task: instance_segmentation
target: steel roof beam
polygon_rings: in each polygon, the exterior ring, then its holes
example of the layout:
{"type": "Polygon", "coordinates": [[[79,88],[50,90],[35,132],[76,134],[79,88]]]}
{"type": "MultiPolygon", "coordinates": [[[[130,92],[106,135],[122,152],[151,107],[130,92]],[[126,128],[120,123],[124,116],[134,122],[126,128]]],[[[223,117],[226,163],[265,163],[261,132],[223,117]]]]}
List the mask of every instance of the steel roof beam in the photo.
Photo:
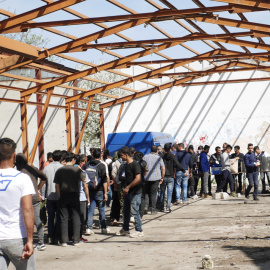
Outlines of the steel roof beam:
{"type": "Polygon", "coordinates": [[[142,13],[127,15],[110,16],[93,18],[56,21],[45,22],[31,23],[25,23],[21,25],[21,29],[37,28],[44,27],[51,27],[71,25],[76,25],[85,24],[106,22],[123,21],[128,20],[147,19],[151,19],[151,21],[173,20],[179,17],[179,19],[193,16],[191,17],[203,16],[210,13],[215,12],[230,11],[234,11],[233,5],[229,5],[227,6],[220,6],[205,8],[186,9],[180,10],[162,10],[154,12],[148,13],[142,13]]]}
{"type": "Polygon", "coordinates": [[[237,4],[241,5],[254,7],[257,8],[270,9],[270,4],[269,0],[214,0],[214,1],[226,3],[237,4]]]}
{"type": "MultiPolygon", "coordinates": [[[[195,78],[191,77],[179,79],[172,82],[166,83],[162,85],[155,87],[142,91],[138,92],[138,93],[123,97],[113,101],[104,103],[100,105],[100,107],[101,109],[119,104],[123,103],[124,102],[132,100],[145,96],[170,88],[175,86],[179,86],[186,82],[200,77],[201,76],[196,76],[195,78]]],[[[229,63],[231,64],[226,64],[219,67],[212,68],[217,72],[220,72],[218,71],[225,68],[223,67],[230,67],[236,64],[233,63],[229,63]]]]}
{"type": "Polygon", "coordinates": [[[46,5],[21,14],[15,16],[4,20],[0,22],[0,33],[4,30],[8,30],[25,22],[51,13],[61,9],[81,2],[86,0],[59,0],[59,1],[49,4],[46,5]]]}

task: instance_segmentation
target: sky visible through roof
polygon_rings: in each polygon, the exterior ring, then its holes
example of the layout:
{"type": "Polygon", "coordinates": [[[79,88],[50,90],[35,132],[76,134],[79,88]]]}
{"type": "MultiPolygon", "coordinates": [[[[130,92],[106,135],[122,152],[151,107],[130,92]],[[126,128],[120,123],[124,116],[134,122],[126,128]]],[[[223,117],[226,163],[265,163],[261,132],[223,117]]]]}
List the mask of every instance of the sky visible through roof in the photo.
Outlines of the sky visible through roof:
{"type": "MultiPolygon", "coordinates": [[[[69,7],[91,18],[98,17],[131,14],[105,0],[87,0],[69,7]]],[[[37,0],[29,0],[25,1],[19,0],[2,0],[0,3],[0,8],[18,14],[20,14],[47,4],[45,2],[37,0]]],[[[141,25],[121,32],[121,33],[134,40],[165,38],[167,37],[155,29],[150,25],[141,25]]],[[[116,59],[115,57],[95,49],[92,49],[85,52],[69,53],[68,55],[82,60],[96,63],[105,62],[116,59]]],[[[55,27],[57,29],[75,36],[80,37],[102,30],[102,28],[92,24],[55,27]]],[[[173,21],[154,22],[170,35],[174,37],[182,37],[191,33],[173,21]]],[[[154,12],[158,10],[144,0],[119,0],[119,2],[139,13],[154,12]]],[[[185,58],[195,56],[195,54],[182,46],[178,45],[160,52],[172,58],[185,58]]],[[[33,29],[31,32],[41,34],[50,40],[45,47],[50,48],[71,40],[40,29],[33,29]]],[[[77,19],[79,18],[67,12],[61,10],[35,19],[36,22],[41,22],[55,20],[60,20],[77,19]]],[[[243,13],[249,21],[266,24],[270,24],[270,16],[269,11],[263,11],[259,12],[243,13]]],[[[201,41],[191,41],[184,44],[193,49],[200,55],[213,49],[201,41]]],[[[225,32],[217,25],[200,22],[194,22],[200,27],[209,34],[222,34],[225,32]]],[[[170,0],[169,2],[179,9],[199,8],[192,0],[170,0]]],[[[111,35],[97,41],[101,43],[126,41],[115,35],[111,35]]],[[[140,48],[136,49],[124,49],[112,50],[116,53],[125,56],[143,50],[140,48]]],[[[221,6],[226,4],[219,2],[205,0],[200,1],[207,7],[221,6]]],[[[221,17],[241,20],[237,14],[230,14],[227,12],[214,13],[219,14],[221,17]]],[[[149,60],[158,60],[164,58],[155,54],[138,59],[138,61],[149,60]]],[[[228,49],[243,52],[245,51],[239,46],[221,43],[228,49]]],[[[226,26],[231,33],[250,31],[247,29],[235,28],[226,26]]],[[[77,64],[64,59],[61,63],[62,64],[76,69],[77,64]]],[[[249,37],[241,37],[240,39],[257,42],[257,39],[249,37]]],[[[186,22],[182,20],[179,20],[194,31],[199,32],[186,22]]],[[[112,22],[110,23],[104,23],[108,26],[112,26],[123,22],[112,22]]],[[[270,37],[262,38],[268,45],[270,42],[270,37]]],[[[162,7],[169,8],[157,0],[155,2],[162,7]]],[[[264,52],[261,50],[248,48],[252,52],[264,52]]],[[[214,44],[210,40],[209,43],[214,44]]]]}

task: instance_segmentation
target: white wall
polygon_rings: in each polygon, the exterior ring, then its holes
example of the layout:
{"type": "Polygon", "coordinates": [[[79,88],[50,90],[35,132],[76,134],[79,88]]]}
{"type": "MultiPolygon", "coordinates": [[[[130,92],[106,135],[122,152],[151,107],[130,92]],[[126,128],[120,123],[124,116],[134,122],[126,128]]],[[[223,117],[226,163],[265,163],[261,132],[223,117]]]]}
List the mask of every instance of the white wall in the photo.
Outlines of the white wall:
{"type": "MultiPolygon", "coordinates": [[[[66,127],[66,122],[65,109],[60,109],[49,107],[47,113],[44,125],[44,143],[45,161],[48,153],[58,149],[63,150],[67,150],[66,127]]],[[[22,152],[21,125],[21,119],[20,104],[5,102],[0,102],[0,138],[7,137],[13,139],[17,144],[17,153],[22,152]]],[[[36,105],[27,105],[28,129],[29,150],[31,154],[37,131],[37,116],[36,105]]],[[[20,99],[20,93],[16,91],[0,89],[0,97],[3,97],[11,99],[20,99]]],[[[19,82],[1,82],[1,84],[12,85],[10,86],[21,88],[27,88],[35,86],[35,83],[19,82]]],[[[72,131],[72,137],[73,149],[75,142],[74,119],[74,110],[71,111],[72,131]]],[[[65,89],[56,87],[53,93],[63,94],[65,90],[68,95],[73,94],[73,90],[65,89]]],[[[65,105],[65,101],[57,97],[51,97],[51,104],[65,105]]],[[[34,165],[39,167],[38,154],[38,148],[35,157],[34,165]]],[[[32,95],[29,101],[36,102],[36,96],[32,95]]],[[[43,104],[46,100],[46,96],[43,97],[43,104]]]]}
{"type": "MultiPolygon", "coordinates": [[[[139,132],[152,131],[169,133],[174,137],[176,142],[184,142],[195,146],[207,144],[212,145],[211,152],[213,152],[215,146],[222,146],[224,141],[233,145],[240,145],[242,152],[246,153],[247,144],[251,142],[270,153],[270,139],[268,129],[270,126],[270,112],[269,108],[270,100],[270,81],[255,81],[257,82],[193,86],[183,87],[176,87],[169,89],[125,103],[121,118],[117,132],[128,132],[135,131],[139,132]]],[[[214,81],[219,80],[249,78],[257,78],[269,76],[269,72],[253,71],[246,72],[236,72],[220,74],[215,74],[208,79],[214,81]]],[[[113,132],[120,106],[119,104],[113,107],[104,109],[105,115],[105,141],[107,138],[107,134],[113,132]]],[[[205,77],[199,81],[207,81],[205,77]]]]}

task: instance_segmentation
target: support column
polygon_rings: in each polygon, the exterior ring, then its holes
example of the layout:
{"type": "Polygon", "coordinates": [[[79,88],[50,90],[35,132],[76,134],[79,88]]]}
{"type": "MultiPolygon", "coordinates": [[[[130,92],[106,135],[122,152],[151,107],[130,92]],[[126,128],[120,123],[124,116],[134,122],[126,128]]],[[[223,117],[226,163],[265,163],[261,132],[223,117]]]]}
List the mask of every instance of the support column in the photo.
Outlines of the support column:
{"type": "MultiPolygon", "coordinates": [[[[44,151],[44,134],[43,129],[40,134],[39,140],[38,143],[39,161],[39,169],[42,170],[45,162],[44,151]]],[[[37,126],[39,127],[42,115],[42,108],[41,106],[37,106],[37,126]]],[[[35,74],[36,79],[41,80],[41,71],[40,69],[36,69],[36,76],[35,74]]],[[[36,99],[37,103],[42,103],[42,95],[40,94],[36,94],[36,99]]],[[[40,83],[36,83],[36,85],[40,85],[40,83]]]]}
{"type": "Polygon", "coordinates": [[[72,151],[72,131],[71,127],[72,129],[71,120],[71,105],[72,105],[71,103],[67,103],[66,106],[67,106],[66,113],[66,125],[67,141],[67,151],[72,151]]]}
{"type": "Polygon", "coordinates": [[[31,96],[27,96],[25,97],[21,97],[21,100],[24,102],[20,104],[21,108],[21,121],[22,139],[22,146],[23,152],[25,155],[27,159],[28,162],[29,160],[29,152],[28,135],[28,131],[27,114],[27,102],[30,97],[31,96]]]}
{"type": "Polygon", "coordinates": [[[121,103],[121,104],[118,116],[115,126],[113,133],[116,133],[118,127],[122,112],[124,105],[124,103],[121,103]]]}
{"type": "Polygon", "coordinates": [[[53,92],[54,88],[50,88],[49,90],[48,88],[48,93],[42,114],[39,122],[38,129],[35,140],[30,160],[30,163],[33,163],[34,161],[35,156],[38,144],[40,141],[40,137],[42,136],[43,132],[43,127],[45,120],[48,108],[49,102],[50,104],[50,99],[53,92]]]}
{"type": "Polygon", "coordinates": [[[104,150],[105,148],[105,141],[104,126],[104,111],[102,107],[100,117],[100,139],[101,149],[104,150]]]}
{"type": "Polygon", "coordinates": [[[78,154],[80,149],[81,142],[83,137],[84,132],[88,117],[91,107],[92,103],[94,99],[94,96],[91,96],[89,99],[89,100],[86,112],[82,126],[79,136],[78,141],[76,147],[75,155],[76,154],[78,154]]]}
{"type": "MultiPolygon", "coordinates": [[[[74,110],[74,121],[75,137],[75,146],[77,150],[77,146],[79,142],[80,130],[79,116],[79,112],[78,110],[74,110]]],[[[77,108],[78,108],[79,101],[77,99],[74,103],[74,107],[77,108]]],[[[73,81],[73,86],[76,87],[77,87],[78,83],[78,81],[76,80],[73,81]]],[[[78,93],[78,91],[77,90],[73,90],[73,95],[77,95],[78,93]]]]}

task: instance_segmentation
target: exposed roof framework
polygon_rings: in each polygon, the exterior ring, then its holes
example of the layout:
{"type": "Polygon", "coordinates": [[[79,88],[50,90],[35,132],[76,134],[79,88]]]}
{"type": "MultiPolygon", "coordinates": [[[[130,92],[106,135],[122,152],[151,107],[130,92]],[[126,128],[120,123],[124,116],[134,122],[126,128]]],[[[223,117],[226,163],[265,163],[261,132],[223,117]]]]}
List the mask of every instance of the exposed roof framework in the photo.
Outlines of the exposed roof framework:
{"type": "Polygon", "coordinates": [[[257,70],[270,71],[270,25],[260,22],[257,17],[270,11],[270,5],[268,0],[222,0],[210,1],[190,0],[180,1],[158,0],[140,0],[149,7],[143,12],[138,12],[116,0],[104,0],[109,9],[112,5],[118,8],[119,14],[107,16],[90,17],[77,11],[77,7],[89,4],[90,0],[40,0],[41,7],[17,15],[5,10],[0,9],[0,13],[6,17],[0,23],[0,34],[25,32],[31,29],[44,29],[43,34],[49,33],[57,36],[61,40],[69,40],[48,48],[38,48],[22,42],[11,39],[5,36],[0,36],[0,75],[9,79],[34,83],[36,85],[28,88],[20,88],[0,83],[0,88],[20,92],[20,100],[10,99],[2,97],[0,101],[20,103],[21,113],[23,151],[29,157],[27,118],[27,105],[39,106],[40,116],[36,138],[30,159],[32,163],[38,146],[42,137],[43,126],[48,107],[58,107],[66,110],[66,125],[68,150],[72,150],[71,121],[70,111],[85,111],[85,118],[76,142],[76,152],[78,152],[89,113],[100,113],[101,133],[101,144],[104,148],[104,126],[103,109],[117,104],[121,104],[119,113],[114,131],[116,131],[123,107],[124,102],[138,98],[175,86],[266,80],[270,80],[269,77],[254,79],[249,78],[230,81],[211,81],[203,82],[195,80],[215,73],[257,70]],[[90,57],[73,57],[75,53],[86,54],[94,50],[110,56],[112,60],[97,65],[91,61],[84,61],[90,57]],[[85,32],[83,36],[77,37],[70,33],[64,32],[66,26],[82,26],[86,24],[102,30],[85,32]],[[51,62],[45,59],[53,55],[80,65],[86,65],[86,69],[80,70],[51,62]],[[115,82],[111,82],[100,80],[91,75],[97,74],[102,71],[120,75],[122,79],[115,82]],[[78,86],[78,79],[100,83],[102,86],[92,89],[85,89],[78,86]],[[46,15],[60,11],[64,14],[72,15],[73,19],[60,19],[64,16],[58,16],[59,20],[46,20],[46,15]],[[32,78],[26,76],[16,75],[13,70],[34,69],[36,76],[32,78]],[[198,61],[207,61],[207,69],[197,70],[191,64],[198,61]],[[73,95],[59,94],[54,93],[54,87],[73,90],[73,95]],[[65,99],[65,105],[55,105],[50,102],[51,96],[65,99]],[[143,72],[133,75],[125,70],[138,65],[143,72]],[[40,77],[40,71],[46,71],[56,76],[45,80],[40,77]],[[131,29],[138,29],[135,41],[128,34],[131,29]],[[104,95],[107,100],[101,103],[95,99],[95,95],[104,95]],[[120,97],[113,91],[118,88],[124,90],[125,94],[120,97]],[[139,82],[143,85],[142,90],[134,89],[134,82],[139,82]],[[88,103],[86,110],[81,108],[78,101],[88,103]],[[99,104],[99,110],[91,110],[92,103],[99,104]],[[28,101],[32,95],[37,95],[37,102],[28,101]],[[117,49],[124,52],[124,56],[115,52],[117,49]],[[46,96],[46,101],[42,102],[41,96],[46,96]],[[184,1],[188,8],[183,8],[184,1]],[[174,31],[170,31],[173,24],[174,31]],[[149,33],[155,33],[152,37],[149,33]],[[39,18],[45,16],[44,20],[39,18]],[[202,3],[207,2],[208,6],[202,3]],[[159,78],[164,78],[161,82],[159,78]]]}

